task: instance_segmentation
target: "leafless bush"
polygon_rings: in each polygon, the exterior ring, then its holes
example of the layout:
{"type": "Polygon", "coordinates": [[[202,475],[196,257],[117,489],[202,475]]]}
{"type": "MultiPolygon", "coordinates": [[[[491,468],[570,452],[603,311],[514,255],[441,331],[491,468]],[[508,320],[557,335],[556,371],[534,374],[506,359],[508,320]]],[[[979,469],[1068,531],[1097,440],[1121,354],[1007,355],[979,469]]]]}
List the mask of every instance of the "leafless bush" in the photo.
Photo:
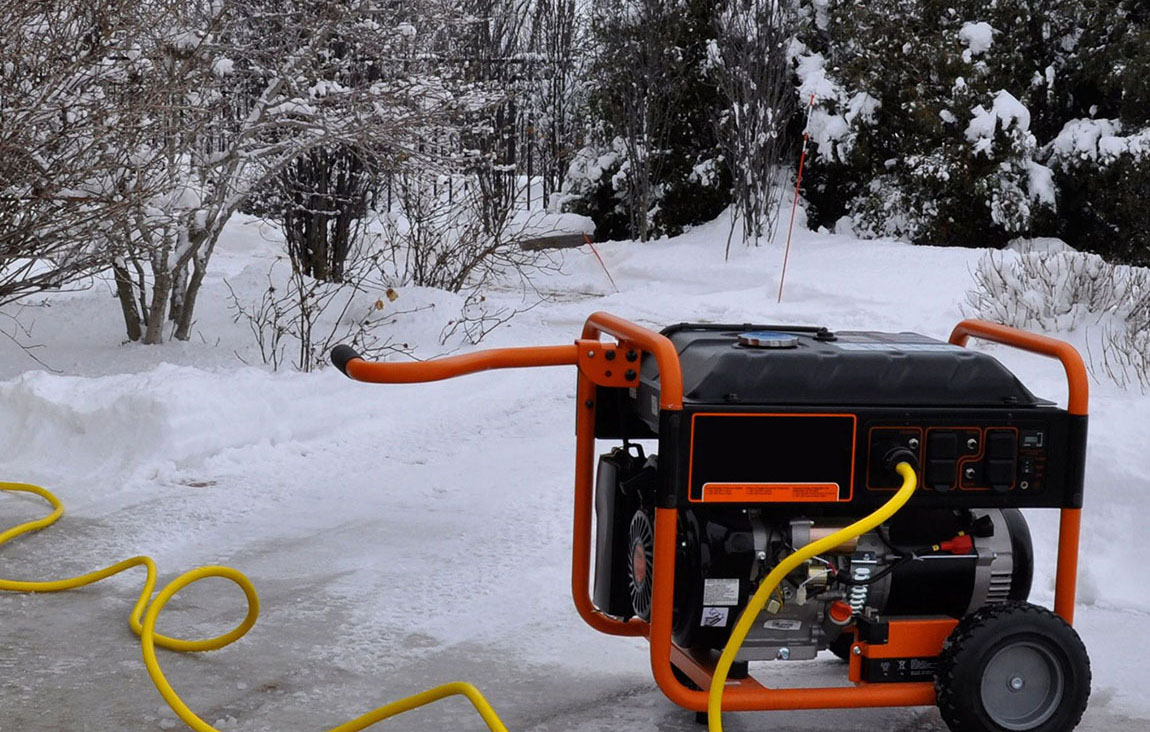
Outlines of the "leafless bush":
{"type": "MultiPolygon", "coordinates": [[[[777,190],[786,177],[783,161],[789,150],[783,135],[796,105],[787,48],[794,34],[795,12],[792,5],[771,0],[724,0],[715,16],[717,39],[708,54],[718,85],[728,105],[713,122],[732,178],[736,216],[732,217],[731,235],[739,218],[742,222],[743,243],[756,242],[765,232],[772,233],[779,212],[777,190]]],[[[730,249],[730,234],[727,243],[727,257],[730,249]]]]}
{"type": "Polygon", "coordinates": [[[967,304],[982,318],[1016,327],[1055,331],[1068,331],[1084,324],[1099,324],[1105,319],[1126,320],[1140,308],[1145,308],[1145,300],[1150,289],[1150,270],[1108,263],[1097,255],[1070,251],[1048,252],[1031,251],[1020,254],[990,252],[980,260],[973,273],[975,286],[966,293],[967,304]]]}
{"type": "Polygon", "coordinates": [[[128,338],[149,343],[162,342],[169,321],[175,338],[186,340],[194,323],[194,308],[212,253],[227,221],[247,200],[310,150],[369,147],[395,154],[417,144],[414,136],[426,121],[440,116],[444,101],[419,65],[394,57],[404,40],[403,21],[425,3],[314,3],[301,0],[128,0],[112,3],[0,1],[0,206],[0,303],[74,279],[94,267],[112,267],[128,338]]]}
{"type": "MultiPolygon", "coordinates": [[[[1128,321],[1124,328],[1108,328],[1103,338],[1101,368],[1115,383],[1125,388],[1136,382],[1144,393],[1150,386],[1150,319],[1144,315],[1141,319],[1128,321]]],[[[1096,372],[1099,367],[1092,362],[1096,372]]]]}
{"type": "Polygon", "coordinates": [[[1144,389],[1150,386],[1150,269],[1110,264],[1097,255],[1068,251],[1052,252],[1031,251],[1015,256],[1003,253],[991,253],[982,258],[974,271],[975,287],[967,292],[967,303],[982,318],[1021,328],[1051,331],[1068,331],[1085,324],[1100,326],[1101,358],[1090,357],[1091,370],[1096,374],[1102,373],[1124,388],[1136,382],[1144,389]]]}
{"type": "Polygon", "coordinates": [[[502,182],[482,169],[465,176],[449,176],[450,195],[440,185],[433,185],[432,174],[412,172],[395,181],[392,211],[379,214],[375,232],[383,282],[394,287],[411,285],[433,287],[466,296],[461,313],[449,323],[441,337],[441,343],[461,331],[470,343],[477,343],[491,329],[542,299],[534,289],[533,278],[539,271],[558,269],[558,263],[549,253],[523,251],[522,239],[541,233],[532,218],[539,216],[514,209],[515,194],[501,195],[502,182]],[[491,306],[484,293],[496,286],[509,285],[520,287],[529,301],[523,309],[491,306]]]}
{"type": "Polygon", "coordinates": [[[393,305],[398,299],[397,292],[376,280],[377,263],[369,257],[361,257],[349,263],[342,282],[320,281],[306,274],[289,260],[278,259],[267,272],[267,286],[257,302],[243,302],[229,283],[234,322],[247,321],[263,362],[276,370],[289,363],[289,346],[292,350],[290,365],[298,371],[309,372],[325,365],[327,354],[335,344],[346,343],[368,358],[377,360],[386,353],[408,353],[410,349],[406,343],[397,343],[384,333],[386,326],[394,324],[397,318],[423,309],[427,306],[404,310],[393,305]]]}
{"type": "Polygon", "coordinates": [[[136,3],[34,3],[21,0],[0,0],[0,123],[0,305],[49,289],[82,286],[83,277],[106,263],[99,242],[107,234],[108,217],[124,209],[121,187],[132,177],[122,173],[131,156],[124,116],[109,111],[108,99],[132,71],[130,58],[113,58],[118,39],[138,25],[136,3]]]}
{"type": "MultiPolygon", "coordinates": [[[[1114,381],[1124,388],[1137,381],[1144,393],[1150,386],[1150,293],[1144,289],[1121,324],[1107,328],[1103,338],[1101,368],[1114,381]]],[[[1150,270],[1139,269],[1144,274],[1150,270]]]]}

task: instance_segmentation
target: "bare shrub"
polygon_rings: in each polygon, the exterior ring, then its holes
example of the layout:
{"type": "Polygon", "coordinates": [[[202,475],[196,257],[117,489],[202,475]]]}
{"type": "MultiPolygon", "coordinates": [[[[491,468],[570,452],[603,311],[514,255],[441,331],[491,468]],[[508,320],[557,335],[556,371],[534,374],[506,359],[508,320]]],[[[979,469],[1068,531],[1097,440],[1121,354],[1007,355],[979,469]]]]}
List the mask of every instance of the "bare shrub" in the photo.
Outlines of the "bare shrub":
{"type": "Polygon", "coordinates": [[[501,180],[488,167],[479,167],[467,175],[447,176],[446,190],[433,173],[410,172],[394,181],[392,210],[380,214],[374,231],[382,282],[393,287],[413,285],[437,288],[464,295],[464,305],[458,317],[452,319],[441,335],[441,344],[459,332],[472,344],[478,343],[490,330],[543,300],[532,280],[539,271],[559,269],[559,261],[546,251],[524,251],[522,240],[542,233],[538,220],[546,215],[515,209],[516,192],[505,193],[501,180]],[[518,287],[524,295],[524,307],[492,306],[485,294],[494,287],[518,287]]]}
{"type": "MultiPolygon", "coordinates": [[[[1110,379],[1125,389],[1136,381],[1144,394],[1150,384],[1150,330],[1150,318],[1137,324],[1131,323],[1126,328],[1111,328],[1106,331],[1103,341],[1101,367],[1110,379]]],[[[1092,359],[1092,365],[1097,369],[1092,359]]]]}
{"type": "Polygon", "coordinates": [[[1150,387],[1150,293],[1144,290],[1121,325],[1107,328],[1103,338],[1101,368],[1114,382],[1125,388],[1137,381],[1143,393],[1150,387]]]}
{"type": "Polygon", "coordinates": [[[730,240],[738,218],[742,220],[742,239],[745,244],[756,243],[765,233],[772,234],[779,209],[777,191],[787,176],[782,164],[788,153],[788,142],[783,135],[796,106],[788,48],[796,23],[794,6],[767,0],[724,0],[714,18],[718,39],[709,49],[709,58],[717,83],[728,105],[712,120],[731,175],[736,214],[732,219],[726,253],[729,258],[730,240]]]}
{"type": "Polygon", "coordinates": [[[399,317],[430,307],[426,306],[404,310],[393,305],[399,294],[378,279],[378,262],[370,256],[353,256],[347,261],[342,282],[322,281],[307,274],[295,258],[277,259],[266,273],[267,285],[258,301],[244,303],[229,284],[234,322],[246,321],[265,364],[276,370],[289,364],[298,371],[309,372],[325,366],[327,354],[334,345],[345,342],[367,358],[377,360],[389,353],[410,353],[407,343],[396,343],[386,333],[386,327],[394,324],[399,317]]]}
{"type": "Polygon", "coordinates": [[[975,286],[967,292],[967,304],[982,318],[1016,327],[1054,332],[1072,330],[1082,325],[1100,326],[1101,358],[1090,355],[1090,368],[1095,375],[1102,373],[1123,388],[1137,382],[1143,390],[1150,386],[1150,269],[1108,263],[1096,255],[1071,251],[1053,252],[1031,251],[1014,256],[1007,253],[990,253],[981,259],[973,272],[975,286]]]}
{"type": "Polygon", "coordinates": [[[966,302],[981,318],[1025,329],[1038,329],[1050,332],[1072,330],[1083,324],[1097,324],[1106,319],[1124,320],[1142,306],[1150,285],[1150,270],[1108,263],[1097,255],[1072,251],[1054,252],[1031,251],[1019,254],[992,252],[982,258],[973,272],[974,286],[966,295],[966,302]]]}

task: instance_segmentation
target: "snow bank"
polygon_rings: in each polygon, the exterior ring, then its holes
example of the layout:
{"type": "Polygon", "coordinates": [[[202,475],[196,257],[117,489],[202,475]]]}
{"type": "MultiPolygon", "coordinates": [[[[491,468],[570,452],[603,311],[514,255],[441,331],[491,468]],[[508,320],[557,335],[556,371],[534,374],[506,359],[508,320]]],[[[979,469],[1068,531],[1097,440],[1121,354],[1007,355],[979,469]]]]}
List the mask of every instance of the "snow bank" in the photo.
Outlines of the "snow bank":
{"type": "Polygon", "coordinates": [[[165,364],[147,372],[90,378],[55,375],[35,370],[0,385],[0,462],[6,465],[9,473],[74,474],[78,472],[107,476],[141,475],[160,465],[190,464],[236,447],[257,444],[275,445],[316,436],[340,423],[341,417],[322,410],[305,397],[315,391],[315,378],[296,374],[277,375],[247,367],[218,372],[165,364]],[[266,398],[270,391],[277,393],[274,401],[266,398]]]}
{"type": "Polygon", "coordinates": [[[535,210],[533,211],[517,211],[508,224],[507,231],[510,236],[523,238],[538,237],[556,234],[583,234],[594,235],[595,223],[590,217],[572,213],[558,213],[535,210]]]}
{"type": "Polygon", "coordinates": [[[1061,252],[1072,252],[1077,251],[1064,241],[1060,239],[1051,237],[1036,237],[1034,238],[1017,238],[1008,242],[1006,249],[1024,254],[1032,252],[1054,254],[1061,252]]]}

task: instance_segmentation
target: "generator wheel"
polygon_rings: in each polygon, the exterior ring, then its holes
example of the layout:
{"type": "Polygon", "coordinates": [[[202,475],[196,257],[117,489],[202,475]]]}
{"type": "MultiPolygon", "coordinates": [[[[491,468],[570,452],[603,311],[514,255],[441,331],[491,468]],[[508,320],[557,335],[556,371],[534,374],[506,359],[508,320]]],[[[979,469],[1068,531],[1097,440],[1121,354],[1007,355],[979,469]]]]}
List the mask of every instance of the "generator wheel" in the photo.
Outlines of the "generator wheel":
{"type": "Polygon", "coordinates": [[[950,635],[940,656],[935,684],[937,702],[943,719],[952,732],[1066,732],[1076,727],[1086,707],[1090,691],[1091,673],[1086,649],[1077,633],[1057,615],[1043,607],[1021,602],[1008,602],[984,607],[965,617],[950,635]]]}

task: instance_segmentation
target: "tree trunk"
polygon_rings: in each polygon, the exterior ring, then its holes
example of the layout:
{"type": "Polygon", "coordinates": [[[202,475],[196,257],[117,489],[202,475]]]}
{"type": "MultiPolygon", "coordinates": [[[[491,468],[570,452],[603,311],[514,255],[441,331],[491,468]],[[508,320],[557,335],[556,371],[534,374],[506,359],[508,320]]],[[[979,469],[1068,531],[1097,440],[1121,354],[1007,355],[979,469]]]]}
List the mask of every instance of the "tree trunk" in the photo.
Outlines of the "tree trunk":
{"type": "MultiPolygon", "coordinates": [[[[187,287],[183,302],[183,306],[176,322],[175,338],[182,341],[187,341],[190,337],[190,330],[194,322],[192,318],[196,299],[206,271],[206,260],[211,252],[201,252],[197,248],[197,255],[192,258],[193,270],[187,283],[187,287]]],[[[199,246],[203,247],[211,247],[210,243],[205,242],[199,246]]]]}
{"type": "MultiPolygon", "coordinates": [[[[308,249],[306,257],[306,268],[302,272],[318,280],[325,281],[329,279],[328,265],[329,261],[328,246],[328,215],[326,211],[312,210],[307,235],[308,249]]],[[[313,206],[323,206],[330,205],[330,199],[317,202],[313,202],[313,206]]]]}
{"type": "Polygon", "coordinates": [[[188,267],[185,265],[178,268],[175,273],[171,288],[170,303],[167,319],[174,322],[178,322],[184,306],[185,297],[187,289],[188,277],[188,267]]]}
{"type": "Polygon", "coordinates": [[[167,323],[166,314],[172,287],[172,274],[168,271],[153,267],[153,275],[155,279],[153,287],[151,302],[148,309],[147,327],[143,342],[150,345],[163,343],[163,327],[167,323]]]}
{"type": "Polygon", "coordinates": [[[130,341],[135,342],[139,341],[143,333],[143,325],[141,321],[141,313],[139,304],[136,299],[131,276],[122,262],[117,257],[112,263],[118,300],[120,301],[121,308],[125,323],[127,335],[130,341]]]}
{"type": "Polygon", "coordinates": [[[639,179],[638,213],[639,227],[639,241],[644,242],[649,240],[650,226],[649,218],[651,191],[651,184],[649,162],[649,158],[645,158],[640,162],[639,179]]]}

